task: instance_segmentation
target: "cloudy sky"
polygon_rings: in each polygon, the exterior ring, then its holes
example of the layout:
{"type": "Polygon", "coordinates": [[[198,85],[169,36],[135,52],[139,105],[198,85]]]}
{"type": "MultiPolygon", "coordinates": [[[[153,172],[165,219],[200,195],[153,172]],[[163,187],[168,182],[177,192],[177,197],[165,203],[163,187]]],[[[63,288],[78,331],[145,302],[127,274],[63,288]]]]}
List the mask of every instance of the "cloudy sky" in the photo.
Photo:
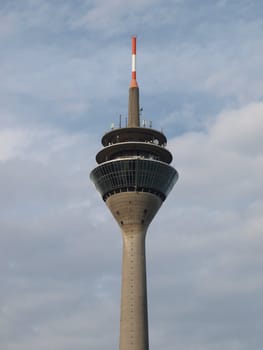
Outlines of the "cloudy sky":
{"type": "Polygon", "coordinates": [[[263,310],[263,232],[263,184],[263,5],[261,0],[107,0],[0,0],[0,304],[0,348],[6,350],[88,350],[118,349],[121,258],[121,237],[117,226],[89,179],[89,173],[95,165],[95,154],[100,148],[100,138],[113,122],[117,124],[119,115],[127,116],[127,100],[130,77],[130,39],[135,33],[138,37],[137,66],[144,120],[152,120],[154,129],[163,129],[169,139],[168,146],[174,156],[173,164],[180,174],[178,182],[149,229],[147,245],[150,350],[235,350],[262,350],[263,310]]]}

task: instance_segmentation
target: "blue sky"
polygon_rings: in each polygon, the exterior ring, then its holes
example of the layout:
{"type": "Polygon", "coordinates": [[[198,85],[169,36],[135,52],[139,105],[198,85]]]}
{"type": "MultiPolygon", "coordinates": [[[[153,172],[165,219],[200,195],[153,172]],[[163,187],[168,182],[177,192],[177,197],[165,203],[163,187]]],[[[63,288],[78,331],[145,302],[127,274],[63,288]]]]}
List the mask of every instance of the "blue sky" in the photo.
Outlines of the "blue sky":
{"type": "Polygon", "coordinates": [[[263,321],[262,280],[263,142],[263,6],[261,1],[231,0],[206,1],[156,0],[112,1],[2,0],[0,4],[0,207],[0,346],[6,350],[50,349],[59,350],[118,349],[121,258],[121,237],[117,226],[89,179],[89,174],[95,165],[95,154],[100,148],[100,138],[113,122],[118,125],[119,115],[126,116],[131,64],[131,36],[137,34],[137,74],[144,119],[152,121],[154,129],[163,129],[168,138],[168,147],[174,155],[173,165],[181,175],[178,182],[149,229],[147,247],[150,348],[156,350],[161,348],[187,350],[261,350],[263,321]]]}

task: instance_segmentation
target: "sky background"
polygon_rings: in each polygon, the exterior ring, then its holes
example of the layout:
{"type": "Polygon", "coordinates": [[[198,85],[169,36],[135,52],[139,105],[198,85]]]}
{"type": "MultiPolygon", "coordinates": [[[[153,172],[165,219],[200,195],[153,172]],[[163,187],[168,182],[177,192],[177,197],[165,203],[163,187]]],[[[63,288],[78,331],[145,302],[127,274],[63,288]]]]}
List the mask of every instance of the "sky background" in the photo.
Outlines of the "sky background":
{"type": "Polygon", "coordinates": [[[101,350],[118,349],[121,259],[121,237],[118,227],[89,179],[89,172],[96,166],[95,155],[100,148],[100,138],[110,127],[112,122],[118,125],[119,115],[126,116],[131,64],[131,35],[137,35],[137,74],[143,111],[142,118],[152,122],[155,129],[164,131],[168,138],[168,148],[174,155],[173,165],[179,172],[179,181],[150,226],[147,241],[148,290],[150,349],[183,350],[261,350],[263,341],[263,253],[263,185],[263,3],[259,0],[132,0],[73,0],[0,0],[0,348],[6,350],[101,350]]]}

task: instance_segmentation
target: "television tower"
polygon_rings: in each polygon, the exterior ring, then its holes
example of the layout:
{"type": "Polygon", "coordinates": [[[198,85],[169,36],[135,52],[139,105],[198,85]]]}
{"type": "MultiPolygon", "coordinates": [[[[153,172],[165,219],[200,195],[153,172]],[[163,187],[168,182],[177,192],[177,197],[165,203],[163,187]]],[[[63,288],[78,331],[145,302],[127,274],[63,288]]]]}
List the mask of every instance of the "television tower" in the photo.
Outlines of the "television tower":
{"type": "Polygon", "coordinates": [[[172,160],[172,155],[166,148],[166,138],[163,133],[146,126],[144,121],[142,127],[140,120],[139,89],[136,78],[136,37],[132,37],[132,76],[129,91],[128,121],[126,127],[113,128],[102,137],[102,144],[104,148],[98,152],[96,159],[98,166],[91,172],[90,177],[121,229],[123,244],[121,301],[120,330],[120,350],[149,350],[146,277],[145,240],[146,232],[149,225],[178,178],[178,173],[170,164],[172,160]]]}

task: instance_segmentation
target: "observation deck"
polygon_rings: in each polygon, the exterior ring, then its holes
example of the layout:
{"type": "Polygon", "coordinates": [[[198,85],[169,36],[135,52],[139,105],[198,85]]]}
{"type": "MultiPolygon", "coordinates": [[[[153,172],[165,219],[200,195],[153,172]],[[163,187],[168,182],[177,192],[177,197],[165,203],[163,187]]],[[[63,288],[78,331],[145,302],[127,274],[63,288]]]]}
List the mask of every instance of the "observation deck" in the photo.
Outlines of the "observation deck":
{"type": "Polygon", "coordinates": [[[97,153],[96,160],[99,165],[91,173],[91,179],[105,202],[109,196],[122,192],[148,192],[157,195],[163,202],[177,180],[178,174],[176,170],[169,165],[172,161],[172,155],[166,148],[167,139],[164,134],[152,128],[136,127],[127,127],[112,130],[106,133],[102,138],[101,142],[104,148],[97,153]]]}
{"type": "Polygon", "coordinates": [[[137,157],[128,157],[130,158],[118,159],[111,161],[105,162],[95,168],[91,173],[91,179],[105,202],[109,196],[122,192],[131,192],[135,191],[140,192],[149,192],[154,194],[161,198],[163,202],[173,187],[178,178],[178,173],[174,168],[164,162],[137,157]]]}
{"type": "Polygon", "coordinates": [[[113,130],[105,134],[102,138],[102,145],[105,147],[97,154],[96,159],[97,163],[100,164],[106,161],[129,156],[133,157],[140,156],[151,159],[159,160],[164,162],[170,164],[172,160],[172,155],[165,147],[167,141],[165,135],[156,130],[150,128],[132,127],[126,127],[113,130]]]}

